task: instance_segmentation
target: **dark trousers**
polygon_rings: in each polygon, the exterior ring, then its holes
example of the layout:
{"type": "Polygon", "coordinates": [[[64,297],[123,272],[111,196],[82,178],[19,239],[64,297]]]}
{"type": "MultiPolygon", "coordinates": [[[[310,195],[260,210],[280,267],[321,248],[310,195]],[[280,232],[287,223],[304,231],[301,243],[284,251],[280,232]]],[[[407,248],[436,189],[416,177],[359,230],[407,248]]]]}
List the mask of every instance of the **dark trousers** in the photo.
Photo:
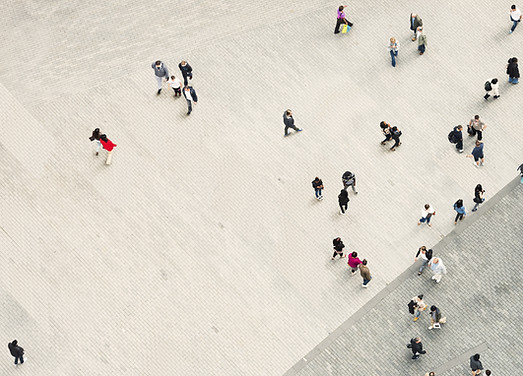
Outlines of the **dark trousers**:
{"type": "Polygon", "coordinates": [[[192,101],[187,99],[186,98],[188,107],[188,113],[191,113],[192,111],[192,101]]]}
{"type": "Polygon", "coordinates": [[[23,355],[19,356],[21,357],[15,357],[14,363],[15,365],[18,364],[18,360],[20,360],[20,363],[23,364],[24,362],[23,355]]]}
{"type": "Polygon", "coordinates": [[[339,205],[342,212],[342,213],[346,213],[345,212],[348,208],[348,203],[344,203],[343,205],[340,201],[339,205]]]}
{"type": "Polygon", "coordinates": [[[384,144],[392,139],[392,134],[388,134],[384,135],[387,137],[382,141],[382,144],[384,144]]]}
{"type": "Polygon", "coordinates": [[[318,198],[322,196],[322,189],[316,189],[315,187],[315,194],[316,198],[318,198]]]}
{"type": "Polygon", "coordinates": [[[463,214],[459,213],[458,212],[455,218],[455,222],[459,221],[457,220],[462,220],[463,218],[463,214]]]}
{"type": "Polygon", "coordinates": [[[175,95],[180,95],[181,97],[181,88],[173,88],[173,90],[175,93],[175,95]]]}
{"type": "Polygon", "coordinates": [[[296,130],[294,131],[298,131],[298,128],[294,125],[286,125],[285,128],[284,134],[287,135],[288,135],[288,129],[290,128],[296,130]]]}
{"type": "Polygon", "coordinates": [[[399,146],[400,142],[400,138],[398,137],[392,137],[392,138],[395,142],[395,144],[390,148],[392,149],[398,146],[399,146]]]}
{"type": "Polygon", "coordinates": [[[418,49],[420,53],[424,53],[426,48],[424,44],[423,45],[419,45],[418,48],[418,49]]]}
{"type": "Polygon", "coordinates": [[[184,74],[182,73],[184,80],[184,86],[187,86],[188,84],[188,79],[192,79],[192,73],[186,74],[184,74]]]}
{"type": "Polygon", "coordinates": [[[335,258],[337,254],[338,255],[339,255],[341,259],[343,256],[343,252],[339,253],[335,250],[332,256],[332,258],[335,258]]]}
{"type": "Polygon", "coordinates": [[[340,32],[340,30],[339,30],[341,25],[347,23],[349,27],[352,27],[353,24],[347,20],[342,18],[338,18],[336,24],[334,33],[336,34],[340,32]]]}
{"type": "Polygon", "coordinates": [[[482,140],[482,131],[477,130],[470,126],[468,130],[468,133],[472,136],[476,135],[477,133],[477,140],[482,140]]]}
{"type": "Polygon", "coordinates": [[[463,139],[459,140],[456,144],[456,149],[461,150],[463,150],[463,139]]]}

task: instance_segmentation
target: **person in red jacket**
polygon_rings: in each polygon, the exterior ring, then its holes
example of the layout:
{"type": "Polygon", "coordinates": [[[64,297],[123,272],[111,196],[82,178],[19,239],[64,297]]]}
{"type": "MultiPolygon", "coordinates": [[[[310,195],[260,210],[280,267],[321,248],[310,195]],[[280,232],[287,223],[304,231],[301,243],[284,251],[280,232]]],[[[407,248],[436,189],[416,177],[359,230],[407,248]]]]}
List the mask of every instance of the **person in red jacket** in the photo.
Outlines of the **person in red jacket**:
{"type": "Polygon", "coordinates": [[[100,141],[102,145],[103,148],[108,151],[108,157],[107,155],[106,165],[109,165],[111,162],[113,149],[118,145],[114,144],[111,140],[109,140],[105,134],[104,134],[100,136],[100,141]]]}
{"type": "Polygon", "coordinates": [[[362,264],[362,261],[356,256],[358,256],[357,252],[352,252],[350,255],[349,253],[348,262],[349,267],[351,267],[352,275],[354,275],[357,273],[359,264],[362,264]]]}

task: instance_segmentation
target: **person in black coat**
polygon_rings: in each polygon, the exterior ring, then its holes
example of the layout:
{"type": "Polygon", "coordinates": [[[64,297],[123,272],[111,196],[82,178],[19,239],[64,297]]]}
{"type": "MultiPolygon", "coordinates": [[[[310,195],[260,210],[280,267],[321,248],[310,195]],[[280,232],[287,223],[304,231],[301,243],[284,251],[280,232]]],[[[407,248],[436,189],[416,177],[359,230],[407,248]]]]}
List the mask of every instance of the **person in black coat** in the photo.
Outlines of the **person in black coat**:
{"type": "Polygon", "coordinates": [[[312,182],[312,187],[313,187],[315,191],[315,195],[316,199],[321,200],[323,199],[322,191],[324,187],[323,184],[322,180],[318,177],[316,177],[312,182]]]}
{"type": "Polygon", "coordinates": [[[392,138],[395,142],[395,143],[391,148],[390,150],[395,151],[396,147],[400,146],[401,144],[400,139],[400,135],[401,137],[402,133],[395,125],[392,129],[392,138]]]}
{"type": "Polygon", "coordinates": [[[340,214],[344,215],[346,210],[348,209],[348,203],[350,200],[348,196],[348,192],[344,189],[342,189],[338,197],[340,209],[340,214]]]}
{"type": "Polygon", "coordinates": [[[340,256],[340,258],[344,258],[343,249],[345,247],[340,237],[336,237],[338,238],[333,239],[333,246],[334,252],[331,259],[334,260],[337,254],[338,255],[340,256]]]}
{"type": "Polygon", "coordinates": [[[462,134],[463,127],[460,125],[457,126],[453,128],[454,135],[453,136],[456,144],[456,148],[461,154],[463,151],[463,132],[462,134]]]}
{"type": "Polygon", "coordinates": [[[384,144],[392,139],[392,129],[391,125],[385,122],[386,121],[381,121],[380,126],[384,135],[385,135],[385,139],[381,142],[382,145],[386,145],[384,144]]]}
{"type": "Polygon", "coordinates": [[[184,89],[184,95],[185,95],[188,106],[188,111],[187,116],[188,114],[189,116],[192,111],[192,101],[194,101],[194,103],[198,103],[198,98],[196,93],[192,86],[185,86],[184,89]]]}
{"type": "Polygon", "coordinates": [[[410,340],[410,344],[406,345],[408,346],[406,347],[411,349],[413,354],[412,359],[417,359],[419,358],[419,354],[424,354],[427,352],[423,350],[423,348],[420,337],[415,337],[410,340]]]}
{"type": "Polygon", "coordinates": [[[294,120],[292,114],[292,110],[288,109],[284,112],[283,117],[283,123],[285,124],[284,137],[288,136],[289,135],[288,130],[289,128],[293,129],[297,132],[299,132],[303,130],[301,128],[297,128],[294,124],[294,120]]]}
{"type": "Polygon", "coordinates": [[[18,360],[20,360],[20,364],[24,364],[23,354],[24,356],[24,349],[17,344],[17,340],[16,339],[9,343],[8,345],[11,355],[15,358],[14,363],[16,365],[18,364],[18,360]]]}
{"type": "Polygon", "coordinates": [[[102,134],[100,130],[100,128],[95,128],[93,132],[92,133],[91,137],[89,137],[90,141],[97,141],[96,153],[94,154],[97,155],[98,157],[101,146],[100,138],[102,134]]]}
{"type": "Polygon", "coordinates": [[[516,84],[520,83],[519,82],[519,77],[520,77],[518,65],[518,59],[515,57],[508,59],[507,71],[505,72],[508,74],[509,78],[509,83],[516,84]]]}
{"type": "Polygon", "coordinates": [[[184,86],[187,86],[188,84],[188,78],[192,80],[193,75],[192,74],[192,67],[184,60],[182,60],[179,64],[178,66],[181,72],[184,79],[184,86]]]}
{"type": "Polygon", "coordinates": [[[475,206],[473,207],[472,212],[478,211],[477,210],[480,204],[484,202],[485,200],[483,197],[484,191],[481,184],[477,184],[477,185],[475,188],[474,197],[473,201],[475,202],[475,206]]]}

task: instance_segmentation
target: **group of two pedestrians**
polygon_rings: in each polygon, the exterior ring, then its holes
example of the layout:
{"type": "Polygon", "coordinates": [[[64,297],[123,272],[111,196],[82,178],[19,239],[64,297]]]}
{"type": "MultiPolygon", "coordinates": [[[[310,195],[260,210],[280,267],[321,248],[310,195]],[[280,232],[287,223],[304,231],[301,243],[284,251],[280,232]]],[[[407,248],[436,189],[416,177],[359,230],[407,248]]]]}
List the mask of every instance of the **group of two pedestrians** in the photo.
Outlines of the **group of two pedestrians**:
{"type": "Polygon", "coordinates": [[[393,140],[394,142],[393,146],[389,149],[392,151],[395,151],[397,147],[401,145],[400,136],[401,138],[402,133],[398,128],[397,126],[392,126],[388,123],[384,121],[380,121],[380,127],[385,137],[385,138],[381,143],[381,145],[385,145],[388,141],[393,140]]]}
{"type": "Polygon", "coordinates": [[[96,141],[96,148],[95,155],[98,156],[101,147],[108,152],[105,164],[110,166],[112,158],[113,150],[117,145],[107,138],[106,134],[102,134],[99,128],[95,128],[93,131],[91,136],[89,137],[90,141],[96,141]]]}

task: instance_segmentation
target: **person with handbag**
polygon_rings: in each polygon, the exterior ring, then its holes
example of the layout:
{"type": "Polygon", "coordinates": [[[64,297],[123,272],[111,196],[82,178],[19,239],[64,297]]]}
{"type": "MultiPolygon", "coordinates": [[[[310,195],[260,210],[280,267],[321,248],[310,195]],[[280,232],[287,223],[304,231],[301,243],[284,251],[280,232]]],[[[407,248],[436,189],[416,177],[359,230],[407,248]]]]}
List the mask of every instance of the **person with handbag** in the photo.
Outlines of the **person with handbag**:
{"type": "Polygon", "coordinates": [[[418,222],[418,226],[426,222],[429,227],[431,227],[430,220],[431,222],[431,217],[436,214],[435,210],[432,208],[430,204],[425,204],[424,207],[421,212],[421,217],[418,222]]]}
{"type": "Polygon", "coordinates": [[[349,26],[347,27],[352,27],[354,23],[352,23],[346,19],[346,15],[344,11],[345,6],[341,5],[343,6],[339,6],[337,13],[337,20],[335,28],[334,34],[338,34],[340,31],[340,26],[343,24],[349,26]]]}
{"type": "Polygon", "coordinates": [[[473,206],[472,212],[478,211],[477,210],[480,204],[484,202],[485,200],[483,197],[484,191],[481,184],[477,184],[477,185],[475,188],[474,196],[475,196],[473,200],[475,203],[474,208],[473,206]]]}

